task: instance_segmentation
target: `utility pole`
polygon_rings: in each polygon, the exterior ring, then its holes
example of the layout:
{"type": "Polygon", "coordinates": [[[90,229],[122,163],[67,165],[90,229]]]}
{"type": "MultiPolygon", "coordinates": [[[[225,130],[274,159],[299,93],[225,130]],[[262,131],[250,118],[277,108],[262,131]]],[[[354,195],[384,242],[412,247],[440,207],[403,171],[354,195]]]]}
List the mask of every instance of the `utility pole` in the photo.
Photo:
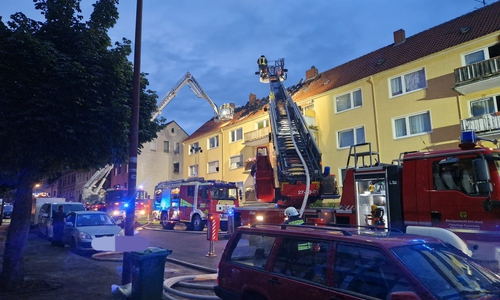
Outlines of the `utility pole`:
{"type": "MultiPolygon", "coordinates": [[[[140,70],[141,54],[142,11],[143,0],[137,0],[135,39],[133,85],[132,114],[130,136],[128,184],[128,195],[127,193],[128,206],[126,211],[125,228],[125,236],[134,236],[135,211],[136,189],[138,140],[139,122],[140,92],[140,80],[141,74],[140,70]]],[[[124,252],[122,275],[122,284],[124,285],[130,283],[132,279],[132,263],[124,252]]]]}

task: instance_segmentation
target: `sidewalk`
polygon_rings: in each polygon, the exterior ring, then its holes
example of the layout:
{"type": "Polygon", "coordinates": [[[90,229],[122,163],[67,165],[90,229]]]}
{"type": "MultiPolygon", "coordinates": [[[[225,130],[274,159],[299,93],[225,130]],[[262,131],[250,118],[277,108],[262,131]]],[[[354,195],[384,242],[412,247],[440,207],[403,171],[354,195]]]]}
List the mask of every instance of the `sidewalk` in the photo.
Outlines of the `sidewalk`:
{"type": "MultiPolygon", "coordinates": [[[[31,231],[24,251],[25,282],[30,283],[23,292],[7,294],[0,293],[0,299],[37,299],[41,300],[66,299],[70,300],[89,299],[116,299],[111,293],[111,284],[121,284],[121,275],[114,270],[121,262],[105,262],[95,261],[90,258],[77,255],[65,248],[52,247],[49,242],[38,237],[35,231],[31,231]]],[[[0,227],[0,253],[3,259],[4,246],[8,224],[3,223],[0,227]]],[[[0,260],[0,269],[4,261],[0,260]]]]}
{"type": "MultiPolygon", "coordinates": [[[[111,292],[111,285],[116,284],[121,285],[121,270],[124,262],[118,261],[107,261],[95,260],[88,256],[82,256],[72,253],[68,247],[62,248],[52,247],[48,241],[39,237],[36,232],[32,230],[29,235],[24,252],[25,282],[29,283],[24,291],[16,293],[7,294],[0,292],[0,300],[16,300],[20,299],[27,300],[61,300],[118,299],[111,292]]],[[[190,269],[169,262],[165,263],[165,278],[197,273],[190,269]]],[[[4,223],[0,227],[0,270],[2,266],[4,246],[9,223],[4,223]]]]}

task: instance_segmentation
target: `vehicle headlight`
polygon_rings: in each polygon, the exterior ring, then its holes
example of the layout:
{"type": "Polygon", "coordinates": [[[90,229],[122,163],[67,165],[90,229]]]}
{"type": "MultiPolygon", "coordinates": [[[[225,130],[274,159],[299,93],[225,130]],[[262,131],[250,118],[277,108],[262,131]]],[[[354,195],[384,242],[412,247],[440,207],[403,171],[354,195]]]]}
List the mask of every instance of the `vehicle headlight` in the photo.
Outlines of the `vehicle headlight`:
{"type": "Polygon", "coordinates": [[[140,210],[139,214],[141,215],[145,215],[145,210],[140,210]]]}
{"type": "Polygon", "coordinates": [[[256,220],[260,222],[264,221],[264,217],[260,215],[258,216],[256,216],[256,220]]]}
{"type": "Polygon", "coordinates": [[[92,238],[88,233],[84,232],[80,232],[79,235],[80,239],[92,239],[92,238]]]}
{"type": "Polygon", "coordinates": [[[116,216],[120,215],[120,211],[118,210],[114,210],[113,213],[114,216],[116,216]]]}

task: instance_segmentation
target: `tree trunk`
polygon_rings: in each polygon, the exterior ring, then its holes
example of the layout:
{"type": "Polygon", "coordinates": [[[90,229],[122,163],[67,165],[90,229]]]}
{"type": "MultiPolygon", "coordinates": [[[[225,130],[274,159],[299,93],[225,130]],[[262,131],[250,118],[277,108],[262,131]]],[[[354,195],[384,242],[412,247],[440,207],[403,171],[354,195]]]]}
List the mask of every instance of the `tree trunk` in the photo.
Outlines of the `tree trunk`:
{"type": "Polygon", "coordinates": [[[0,289],[11,291],[22,289],[24,282],[24,267],[23,250],[25,246],[29,232],[30,226],[30,218],[32,199],[32,190],[33,182],[30,180],[25,180],[18,185],[14,203],[13,211],[5,243],[2,271],[0,275],[0,289]]]}

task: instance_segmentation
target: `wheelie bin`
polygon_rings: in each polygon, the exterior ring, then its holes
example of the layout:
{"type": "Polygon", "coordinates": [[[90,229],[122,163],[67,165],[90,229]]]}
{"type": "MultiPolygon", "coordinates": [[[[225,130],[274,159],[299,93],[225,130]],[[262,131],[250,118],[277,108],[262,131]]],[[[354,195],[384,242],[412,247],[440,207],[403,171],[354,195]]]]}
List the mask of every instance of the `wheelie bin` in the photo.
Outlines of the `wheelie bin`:
{"type": "Polygon", "coordinates": [[[163,291],[164,273],[165,264],[167,256],[171,254],[173,250],[168,250],[157,247],[151,247],[144,251],[125,252],[124,255],[125,255],[124,259],[128,259],[131,264],[131,286],[131,295],[130,299],[139,300],[161,300],[163,291]]]}

